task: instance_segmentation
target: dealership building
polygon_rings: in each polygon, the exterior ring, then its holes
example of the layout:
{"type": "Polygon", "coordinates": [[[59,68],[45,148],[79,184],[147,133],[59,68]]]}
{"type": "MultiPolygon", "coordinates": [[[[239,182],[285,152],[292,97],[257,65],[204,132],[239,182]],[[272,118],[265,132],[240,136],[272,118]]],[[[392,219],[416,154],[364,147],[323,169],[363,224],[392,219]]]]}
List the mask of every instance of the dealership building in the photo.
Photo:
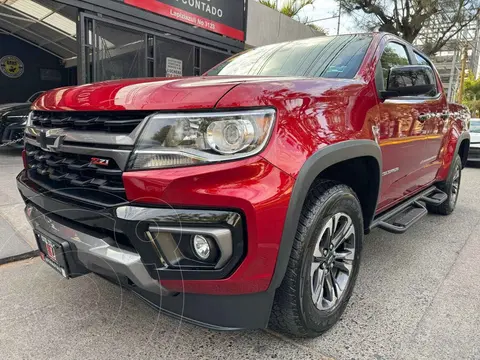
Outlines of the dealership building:
{"type": "Polygon", "coordinates": [[[22,102],[35,92],[63,86],[126,78],[153,77],[198,76],[226,58],[247,48],[283,41],[317,36],[314,30],[252,0],[34,0],[0,0],[0,90],[0,103],[13,102],[22,102]]]}

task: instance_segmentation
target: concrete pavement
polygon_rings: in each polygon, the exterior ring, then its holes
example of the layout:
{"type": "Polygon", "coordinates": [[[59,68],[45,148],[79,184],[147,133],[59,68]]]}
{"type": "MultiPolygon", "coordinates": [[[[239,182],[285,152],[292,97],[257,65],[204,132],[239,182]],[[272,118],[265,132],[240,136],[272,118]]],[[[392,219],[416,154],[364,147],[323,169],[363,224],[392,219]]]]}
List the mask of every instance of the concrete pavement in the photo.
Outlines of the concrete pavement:
{"type": "Polygon", "coordinates": [[[456,211],[449,217],[429,215],[404,235],[394,235],[378,230],[367,236],[364,247],[362,268],[350,304],[340,322],[330,331],[320,338],[309,340],[289,339],[269,331],[255,331],[224,333],[216,332],[189,325],[165,316],[150,308],[132,294],[117,287],[94,275],[71,280],[64,280],[38,258],[0,266],[0,353],[5,357],[15,359],[25,358],[140,359],[225,359],[322,359],[326,358],[349,359],[480,359],[480,177],[480,168],[467,168],[463,174],[461,193],[456,211]]]}
{"type": "Polygon", "coordinates": [[[26,219],[23,211],[24,205],[16,187],[15,178],[23,167],[21,155],[21,150],[0,147],[0,264],[14,260],[29,257],[37,253],[37,247],[30,227],[26,219]]]}

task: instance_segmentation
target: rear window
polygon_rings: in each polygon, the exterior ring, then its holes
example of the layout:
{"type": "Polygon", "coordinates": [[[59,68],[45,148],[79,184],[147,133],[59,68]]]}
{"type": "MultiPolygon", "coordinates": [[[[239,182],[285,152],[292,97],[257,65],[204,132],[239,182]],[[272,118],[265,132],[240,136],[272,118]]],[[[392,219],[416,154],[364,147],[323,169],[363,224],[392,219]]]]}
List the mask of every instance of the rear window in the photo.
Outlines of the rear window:
{"type": "Polygon", "coordinates": [[[224,75],[259,76],[295,76],[341,78],[352,78],[356,75],[371,41],[371,35],[344,35],[328,37],[318,37],[297,41],[270,45],[248,50],[229,59],[213,68],[205,74],[209,76],[224,75]]]}

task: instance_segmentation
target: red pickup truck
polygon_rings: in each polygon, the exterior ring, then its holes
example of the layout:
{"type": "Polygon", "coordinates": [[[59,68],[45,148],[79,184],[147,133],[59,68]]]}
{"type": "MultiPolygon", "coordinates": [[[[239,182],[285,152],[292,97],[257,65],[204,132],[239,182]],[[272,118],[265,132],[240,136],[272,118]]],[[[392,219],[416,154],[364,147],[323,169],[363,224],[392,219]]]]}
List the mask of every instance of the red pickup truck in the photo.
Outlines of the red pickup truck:
{"type": "Polygon", "coordinates": [[[363,239],[375,226],[394,233],[402,233],[429,212],[447,215],[454,210],[469,149],[468,109],[448,103],[437,72],[427,57],[404,41],[389,34],[377,33],[314,38],[256,48],[235,56],[218,65],[202,77],[119,80],[48,91],[34,103],[25,132],[24,169],[16,179],[26,205],[26,214],[33,228],[43,259],[68,279],[91,271],[132,290],[152,305],[194,323],[216,329],[274,328],[295,336],[315,337],[328,329],[340,318],[352,293],[359,269],[363,239]]]}

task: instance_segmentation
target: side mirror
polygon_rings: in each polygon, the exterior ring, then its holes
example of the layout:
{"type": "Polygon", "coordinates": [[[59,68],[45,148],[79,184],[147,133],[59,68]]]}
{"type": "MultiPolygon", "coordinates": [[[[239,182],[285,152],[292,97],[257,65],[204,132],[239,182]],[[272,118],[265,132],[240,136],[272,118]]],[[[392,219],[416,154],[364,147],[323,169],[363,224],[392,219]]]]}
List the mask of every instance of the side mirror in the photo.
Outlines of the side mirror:
{"type": "Polygon", "coordinates": [[[381,92],[382,99],[393,97],[408,96],[417,96],[422,95],[429,96],[433,96],[437,94],[437,84],[435,75],[431,67],[424,65],[408,65],[404,66],[393,67],[390,69],[386,86],[386,90],[381,92]]]}

